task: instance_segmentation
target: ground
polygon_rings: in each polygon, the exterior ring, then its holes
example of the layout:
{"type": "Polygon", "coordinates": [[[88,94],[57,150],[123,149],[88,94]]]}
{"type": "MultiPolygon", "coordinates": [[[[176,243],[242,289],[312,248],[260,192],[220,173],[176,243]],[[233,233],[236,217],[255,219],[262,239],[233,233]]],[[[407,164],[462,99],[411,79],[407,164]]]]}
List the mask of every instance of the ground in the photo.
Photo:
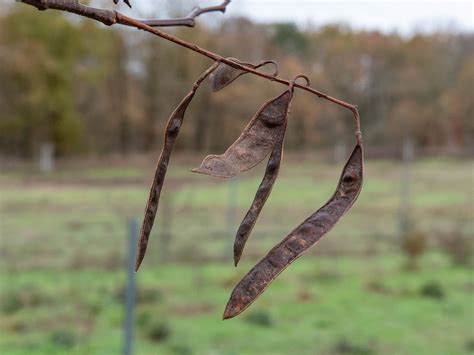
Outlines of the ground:
{"type": "MultiPolygon", "coordinates": [[[[474,281],[470,264],[452,263],[453,252],[444,248],[440,238],[461,235],[473,237],[473,161],[438,158],[420,159],[412,168],[410,215],[416,229],[423,232],[429,242],[415,270],[407,269],[407,256],[401,251],[398,228],[401,166],[397,161],[369,160],[366,164],[366,181],[359,200],[335,228],[312,250],[288,268],[248,310],[235,319],[222,321],[222,314],[233,286],[265,252],[331,196],[343,164],[298,159],[289,154],[273,192],[250,239],[238,268],[232,262],[233,237],[261,179],[262,167],[231,182],[190,173],[188,169],[198,165],[200,158],[174,159],[165,185],[156,225],[152,234],[147,256],[137,276],[138,295],[134,349],[137,354],[474,354],[474,281]]],[[[102,163],[75,162],[63,163],[53,175],[42,176],[30,168],[18,167],[3,169],[0,179],[1,286],[0,301],[0,354],[119,354],[123,345],[123,294],[126,271],[128,219],[141,220],[154,162],[113,160],[102,163]]]]}

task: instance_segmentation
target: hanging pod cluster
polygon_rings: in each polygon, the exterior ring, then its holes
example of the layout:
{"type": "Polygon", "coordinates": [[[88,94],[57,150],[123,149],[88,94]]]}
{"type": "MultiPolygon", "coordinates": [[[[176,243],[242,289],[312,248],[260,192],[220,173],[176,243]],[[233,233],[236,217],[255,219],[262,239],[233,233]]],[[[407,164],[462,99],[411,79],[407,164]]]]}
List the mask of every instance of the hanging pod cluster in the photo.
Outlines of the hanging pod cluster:
{"type": "MultiPolygon", "coordinates": [[[[245,245],[277,179],[282,159],[285,134],[296,80],[303,77],[310,86],[309,79],[302,74],[289,81],[289,88],[276,97],[265,102],[249,122],[239,137],[223,154],[206,156],[200,166],[191,171],[222,178],[229,178],[251,169],[260,163],[269,155],[264,176],[260,184],[250,207],[239,227],[235,237],[234,250],[234,262],[236,266],[241,258],[245,245]]],[[[361,191],[363,179],[363,151],[361,134],[357,116],[356,129],[356,143],[352,153],[344,167],[335,192],[326,204],[305,220],[272,249],[242,279],[233,290],[224,312],[224,319],[232,318],[244,311],[269,285],[284,269],[323,237],[351,207],[361,191]]],[[[183,99],[171,115],[166,126],[163,147],[158,161],[147,204],[139,241],[135,269],[137,270],[143,260],[157,210],[160,195],[173,146],[179,132],[187,108],[201,84],[206,78],[210,77],[212,91],[219,91],[232,83],[247,71],[217,61],[197,79],[191,90],[183,99]]],[[[278,65],[273,61],[263,61],[259,64],[243,63],[234,58],[227,59],[255,70],[270,63],[275,67],[274,76],[278,76],[278,65]]]]}
{"type": "MultiPolygon", "coordinates": [[[[164,140],[162,149],[158,160],[150,190],[142,224],[137,250],[135,265],[135,272],[139,269],[145,255],[150,235],[153,226],[157,211],[160,197],[173,147],[183,122],[187,108],[204,80],[212,74],[211,85],[213,91],[217,91],[227,86],[237,78],[246,72],[216,61],[212,66],[202,73],[195,82],[191,90],[181,101],[168,119],[164,134],[164,140]]],[[[264,61],[256,65],[248,63],[242,63],[233,57],[228,59],[250,67],[256,69],[270,63],[275,66],[274,76],[278,76],[278,67],[275,61],[264,61]]]]}
{"type": "Polygon", "coordinates": [[[327,203],[304,221],[279,243],[269,251],[267,255],[256,264],[242,279],[235,287],[227,304],[224,314],[224,319],[232,318],[244,311],[269,285],[284,269],[303,254],[309,248],[318,242],[337,222],[349,209],[357,198],[361,190],[363,178],[363,153],[361,140],[359,140],[343,170],[335,192],[327,203]]]}

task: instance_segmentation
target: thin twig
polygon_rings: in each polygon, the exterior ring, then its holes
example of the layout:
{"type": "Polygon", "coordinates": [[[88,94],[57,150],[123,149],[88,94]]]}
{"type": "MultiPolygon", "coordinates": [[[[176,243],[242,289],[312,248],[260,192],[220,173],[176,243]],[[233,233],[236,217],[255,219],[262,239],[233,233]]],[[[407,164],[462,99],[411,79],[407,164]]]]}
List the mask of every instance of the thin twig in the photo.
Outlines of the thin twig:
{"type": "MultiPolygon", "coordinates": [[[[117,23],[127,26],[134,27],[156,35],[193,51],[216,61],[219,61],[235,68],[240,69],[264,78],[273,81],[289,86],[291,81],[277,77],[275,77],[242,64],[225,58],[217,54],[193,44],[192,44],[172,35],[155,28],[149,26],[138,20],[129,17],[117,12],[116,16],[117,23]]],[[[353,113],[356,126],[356,132],[360,130],[360,121],[357,106],[353,105],[342,100],[338,99],[307,86],[295,83],[294,86],[307,91],[321,98],[325,99],[348,109],[353,113]]]]}
{"type": "Polygon", "coordinates": [[[152,27],[182,26],[193,27],[195,26],[195,18],[205,13],[214,12],[219,12],[225,13],[227,5],[232,1],[230,0],[225,0],[221,5],[202,8],[198,6],[194,8],[188,16],[182,18],[168,19],[145,20],[141,21],[145,24],[152,27]]]}
{"type": "MultiPolygon", "coordinates": [[[[132,7],[130,3],[129,0],[123,0],[125,4],[127,4],[131,9],[132,7]]],[[[119,0],[114,0],[112,1],[116,4],[118,4],[119,0]]]]}
{"type": "MultiPolygon", "coordinates": [[[[213,52],[209,51],[194,44],[189,43],[179,38],[148,25],[142,21],[128,17],[119,12],[95,8],[83,5],[76,0],[16,0],[25,3],[34,6],[40,10],[53,9],[74,13],[83,16],[99,21],[109,26],[118,23],[127,26],[133,27],[148,32],[186,48],[211,59],[215,61],[219,61],[233,67],[275,82],[290,86],[291,81],[276,77],[270,75],[234,61],[225,58],[213,52]]],[[[294,83],[294,87],[307,91],[323,99],[330,101],[351,111],[354,117],[355,123],[355,131],[358,140],[360,136],[360,119],[357,106],[336,98],[305,85],[294,83]]],[[[227,5],[225,2],[220,6],[227,5]]]]}

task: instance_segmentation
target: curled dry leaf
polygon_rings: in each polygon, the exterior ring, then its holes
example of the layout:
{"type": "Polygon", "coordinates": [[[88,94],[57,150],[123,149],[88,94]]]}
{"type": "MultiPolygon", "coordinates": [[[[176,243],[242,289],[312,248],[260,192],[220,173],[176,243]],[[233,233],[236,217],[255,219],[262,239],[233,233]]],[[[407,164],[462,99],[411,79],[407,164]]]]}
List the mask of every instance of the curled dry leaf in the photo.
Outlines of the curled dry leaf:
{"type": "Polygon", "coordinates": [[[153,225],[157,210],[160,196],[174,143],[177,137],[183,121],[187,107],[192,100],[197,90],[201,84],[218,65],[218,63],[215,63],[202,74],[194,84],[192,89],[183,99],[171,115],[166,126],[163,147],[157,164],[153,181],[151,186],[140,235],[137,251],[135,270],[139,268],[145,255],[150,234],[153,225]]]}
{"type": "MultiPolygon", "coordinates": [[[[235,80],[242,75],[247,73],[246,71],[239,69],[233,67],[224,63],[220,63],[216,70],[213,73],[210,78],[211,83],[211,87],[214,92],[218,91],[224,88],[230,84],[235,80]]],[[[247,63],[241,62],[235,58],[226,58],[239,64],[244,65],[253,69],[257,69],[268,64],[273,64],[275,67],[275,71],[272,75],[276,77],[278,74],[278,66],[276,62],[272,60],[267,60],[262,62],[258,64],[247,63]]]]}
{"type": "Polygon", "coordinates": [[[363,152],[361,140],[358,136],[358,142],[344,168],[335,192],[329,201],[322,207],[303,222],[278,244],[259,262],[251,269],[235,287],[227,304],[224,314],[224,319],[232,318],[239,314],[252,304],[255,300],[283,270],[307,250],[321,239],[351,207],[357,198],[361,190],[363,179],[363,152]]]}
{"type": "Polygon", "coordinates": [[[273,149],[286,129],[286,120],[287,112],[292,93],[288,90],[275,98],[268,101],[264,104],[251,120],[239,137],[227,150],[223,155],[210,155],[205,158],[199,168],[191,170],[194,172],[211,175],[216,177],[229,178],[237,175],[252,168],[262,161],[273,149]]]}

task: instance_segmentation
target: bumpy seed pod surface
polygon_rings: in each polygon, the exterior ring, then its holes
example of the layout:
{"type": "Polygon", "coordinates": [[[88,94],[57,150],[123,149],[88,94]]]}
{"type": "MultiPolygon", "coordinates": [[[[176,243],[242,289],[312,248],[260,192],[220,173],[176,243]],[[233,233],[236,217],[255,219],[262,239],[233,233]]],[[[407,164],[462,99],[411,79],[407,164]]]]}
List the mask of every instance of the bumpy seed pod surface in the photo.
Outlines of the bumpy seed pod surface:
{"type": "Polygon", "coordinates": [[[275,98],[268,101],[264,104],[251,120],[239,137],[222,155],[210,155],[205,158],[199,168],[191,170],[194,172],[211,175],[216,177],[229,178],[237,175],[252,168],[262,161],[273,149],[286,129],[286,116],[292,94],[289,90],[284,92],[275,98]]]}
{"type": "Polygon", "coordinates": [[[141,230],[137,251],[135,270],[138,270],[144,258],[157,210],[160,196],[174,143],[177,137],[183,121],[187,107],[194,97],[195,94],[200,85],[212,71],[216,69],[219,63],[215,63],[202,74],[194,84],[192,89],[183,99],[176,108],[169,118],[165,131],[163,147],[157,164],[153,181],[150,189],[148,201],[145,209],[145,213],[141,230]]]}
{"type": "Polygon", "coordinates": [[[235,287],[227,304],[224,314],[224,319],[232,318],[239,314],[252,304],[255,300],[284,269],[305,252],[309,248],[320,240],[352,206],[361,191],[363,179],[363,151],[361,142],[359,138],[358,142],[344,168],[335,192],[328,202],[296,228],[278,244],[259,262],[251,269],[235,287]]]}

